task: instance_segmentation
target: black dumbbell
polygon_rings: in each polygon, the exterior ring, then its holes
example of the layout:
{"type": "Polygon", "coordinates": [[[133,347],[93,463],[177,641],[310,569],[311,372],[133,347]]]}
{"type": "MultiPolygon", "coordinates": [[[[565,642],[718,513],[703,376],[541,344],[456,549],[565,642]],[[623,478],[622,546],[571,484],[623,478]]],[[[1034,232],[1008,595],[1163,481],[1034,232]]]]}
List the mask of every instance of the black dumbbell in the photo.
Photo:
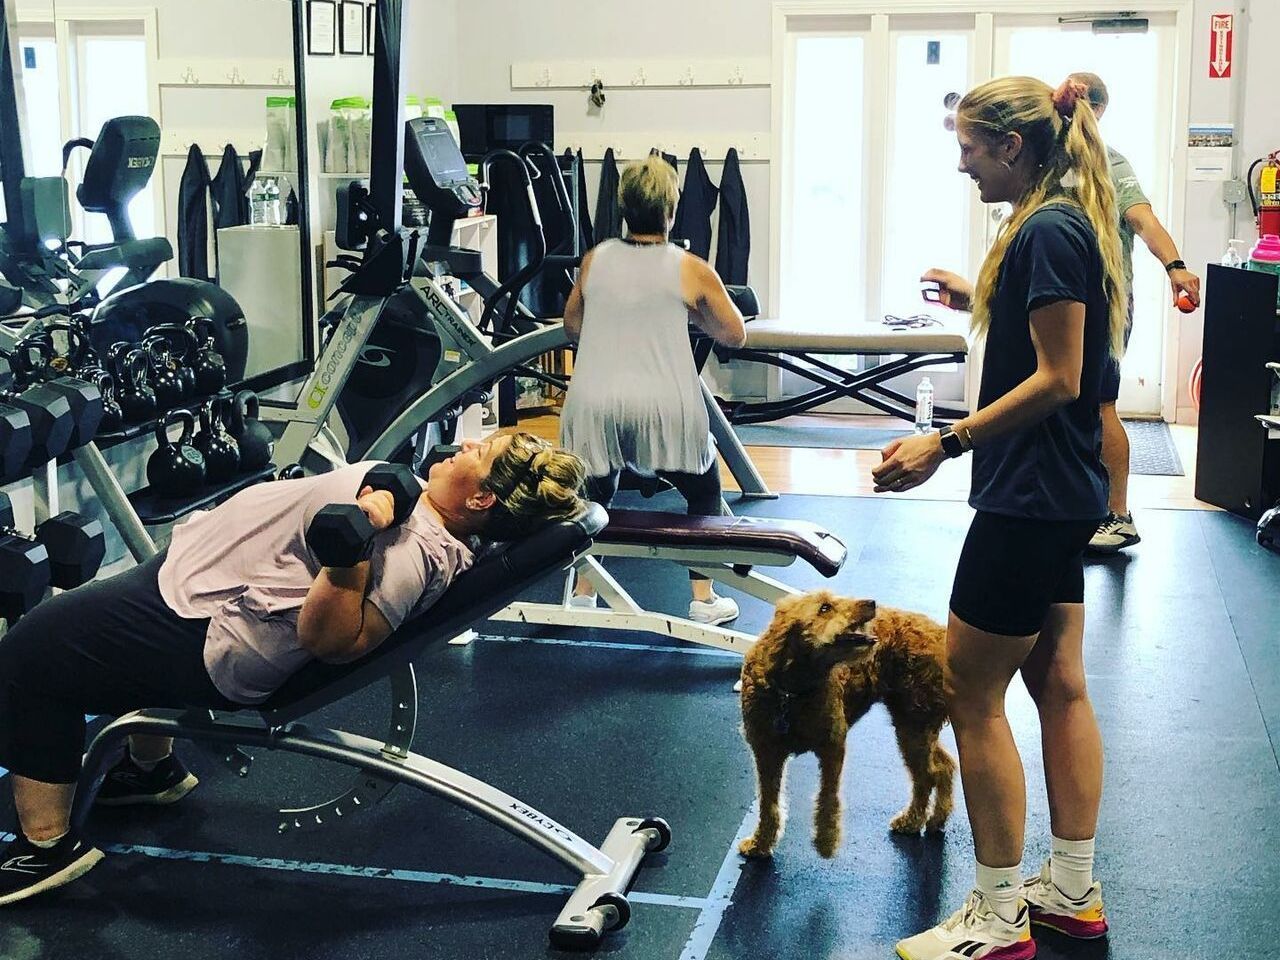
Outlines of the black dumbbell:
{"type": "MultiPolygon", "coordinates": [[[[377,532],[360,507],[354,504],[331,504],[320,509],[310,523],[306,535],[307,546],[323,567],[353,567],[364,559],[377,532]]],[[[367,471],[356,492],[367,487],[391,492],[395,505],[393,511],[393,525],[399,525],[411,514],[422,493],[421,483],[408,466],[400,464],[380,464],[367,471]]]]}
{"type": "Polygon", "coordinates": [[[50,566],[50,580],[53,586],[69,590],[90,581],[97,575],[105,555],[105,534],[101,521],[65,510],[35,527],[35,537],[47,550],[50,566]]]}
{"type": "Polygon", "coordinates": [[[71,412],[72,429],[67,449],[73,450],[83,446],[94,439],[105,415],[103,397],[97,385],[75,377],[61,376],[47,382],[44,386],[66,398],[71,412]]]}
{"type": "Polygon", "coordinates": [[[0,615],[12,625],[18,618],[32,609],[42,600],[51,581],[50,561],[45,545],[14,530],[12,506],[7,495],[0,491],[0,615]]]}
{"type": "Polygon", "coordinates": [[[46,384],[36,384],[18,392],[10,391],[0,392],[0,397],[5,403],[26,413],[30,423],[32,445],[22,469],[25,474],[56,458],[68,449],[74,426],[70,403],[62,393],[46,384]]]}
{"type": "Polygon", "coordinates": [[[0,402],[0,483],[10,483],[24,476],[26,465],[31,454],[33,442],[31,419],[25,410],[10,403],[0,402]]]}

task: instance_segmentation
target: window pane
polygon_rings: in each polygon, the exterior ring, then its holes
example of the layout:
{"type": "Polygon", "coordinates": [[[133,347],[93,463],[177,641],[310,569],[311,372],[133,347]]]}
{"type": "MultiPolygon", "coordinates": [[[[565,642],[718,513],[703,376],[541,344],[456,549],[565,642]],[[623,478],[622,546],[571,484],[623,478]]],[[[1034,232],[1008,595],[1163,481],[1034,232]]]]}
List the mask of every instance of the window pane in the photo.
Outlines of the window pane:
{"type": "Polygon", "coordinates": [[[787,167],[789,206],[784,241],[781,299],[783,315],[804,316],[806,324],[839,323],[845,318],[832,309],[832,284],[838,282],[843,291],[865,290],[863,275],[863,109],[863,42],[861,36],[801,37],[796,40],[792,153],[787,167]]]}
{"type": "Polygon", "coordinates": [[[969,75],[969,35],[905,33],[897,35],[893,48],[893,99],[889,116],[891,145],[887,169],[881,314],[911,315],[921,313],[945,316],[951,312],[921,300],[919,278],[926,268],[941,267],[969,276],[968,256],[969,180],[957,172],[958,150],[955,134],[943,125],[950,108],[943,104],[949,93],[965,94],[969,75]]]}
{"type": "MultiPolygon", "coordinates": [[[[81,129],[84,135],[94,139],[105,121],[118,116],[149,114],[145,43],[142,37],[90,36],[82,38],[80,70],[84,71],[81,86],[83,100],[80,105],[81,129]]],[[[137,237],[149,237],[155,233],[152,185],[148,184],[129,204],[130,219],[137,237]]],[[[86,239],[90,242],[104,242],[112,239],[105,216],[89,214],[86,218],[86,239]]]]}
{"type": "Polygon", "coordinates": [[[19,54],[22,66],[22,80],[25,104],[24,128],[30,153],[30,162],[26,172],[28,176],[58,176],[61,172],[61,149],[62,139],[60,125],[59,78],[55,40],[37,37],[19,39],[19,54]]]}

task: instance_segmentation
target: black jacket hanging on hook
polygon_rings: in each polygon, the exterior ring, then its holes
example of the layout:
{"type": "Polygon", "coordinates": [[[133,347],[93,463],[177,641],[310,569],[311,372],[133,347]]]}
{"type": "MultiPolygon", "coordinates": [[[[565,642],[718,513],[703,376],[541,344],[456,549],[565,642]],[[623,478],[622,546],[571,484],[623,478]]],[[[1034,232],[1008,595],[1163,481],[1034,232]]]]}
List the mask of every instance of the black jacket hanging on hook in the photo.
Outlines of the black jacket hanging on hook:
{"type": "Polygon", "coordinates": [[[210,281],[208,250],[210,236],[209,223],[209,191],[211,180],[206,160],[198,144],[193,144],[189,149],[187,162],[180,181],[178,204],[178,226],[177,231],[179,272],[181,276],[210,281]]]}
{"type": "Polygon", "coordinates": [[[621,237],[622,233],[620,212],[618,204],[619,173],[613,149],[609,148],[605,152],[601,165],[601,173],[594,219],[594,239],[596,244],[608,239],[621,237]]]}
{"type": "Polygon", "coordinates": [[[748,265],[750,250],[750,223],[746,191],[742,178],[738,153],[735,148],[730,148],[725,158],[720,185],[720,213],[715,268],[724,283],[742,285],[748,283],[748,265]]]}
{"type": "Polygon", "coordinates": [[[712,233],[711,216],[716,205],[719,191],[709,178],[700,150],[696,147],[691,150],[687,163],[683,189],[677,207],[671,234],[673,239],[689,241],[689,250],[703,259],[709,259],[712,233]]]}
{"type": "Polygon", "coordinates": [[[249,156],[249,167],[247,172],[242,168],[240,159],[233,145],[227,144],[223,152],[218,172],[211,182],[211,190],[215,205],[214,223],[216,228],[244,225],[250,223],[250,209],[249,190],[260,164],[262,151],[252,151],[249,156]]]}
{"type": "Polygon", "coordinates": [[[577,208],[580,252],[584,253],[594,245],[592,221],[588,204],[588,196],[586,184],[586,171],[582,151],[578,150],[575,155],[572,150],[566,149],[564,154],[566,158],[575,158],[577,166],[577,208]]]}

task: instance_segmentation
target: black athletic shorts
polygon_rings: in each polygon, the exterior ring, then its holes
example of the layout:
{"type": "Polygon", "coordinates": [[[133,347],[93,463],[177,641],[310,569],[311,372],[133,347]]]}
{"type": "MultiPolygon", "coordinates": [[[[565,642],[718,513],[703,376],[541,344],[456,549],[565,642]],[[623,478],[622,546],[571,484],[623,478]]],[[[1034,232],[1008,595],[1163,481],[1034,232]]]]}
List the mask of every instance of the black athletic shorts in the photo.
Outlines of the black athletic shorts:
{"type": "Polygon", "coordinates": [[[957,568],[950,603],[951,612],[968,625],[995,634],[1014,637],[1030,636],[1039,632],[1051,604],[1084,602],[1082,553],[1101,522],[1101,518],[1079,521],[1055,521],[1021,518],[979,511],[975,516],[964,543],[957,568]]]}

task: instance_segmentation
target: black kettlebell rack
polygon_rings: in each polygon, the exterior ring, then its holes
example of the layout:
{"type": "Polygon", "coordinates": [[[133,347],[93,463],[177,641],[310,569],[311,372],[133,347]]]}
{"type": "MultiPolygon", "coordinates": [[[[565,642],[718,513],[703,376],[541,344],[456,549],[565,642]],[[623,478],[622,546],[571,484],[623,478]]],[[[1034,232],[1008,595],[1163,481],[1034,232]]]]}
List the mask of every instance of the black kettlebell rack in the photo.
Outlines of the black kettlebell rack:
{"type": "MultiPolygon", "coordinates": [[[[196,494],[185,497],[165,497],[155,493],[148,486],[127,495],[102,453],[103,449],[151,435],[168,410],[146,421],[127,424],[116,431],[98,434],[95,439],[39,467],[32,473],[35,522],[39,524],[60,513],[57,469],[59,463],[75,462],[135,560],[142,562],[155,555],[159,549],[146,528],[176,521],[193,511],[213,506],[246,487],[271,478],[276,470],[272,465],[242,473],[226,482],[206,485],[196,494]]],[[[30,332],[40,320],[33,317],[33,322],[20,328],[16,325],[0,326],[0,347],[8,348],[30,332]]],[[[236,391],[233,384],[215,394],[188,398],[180,407],[196,410],[207,400],[236,391]]]]}

